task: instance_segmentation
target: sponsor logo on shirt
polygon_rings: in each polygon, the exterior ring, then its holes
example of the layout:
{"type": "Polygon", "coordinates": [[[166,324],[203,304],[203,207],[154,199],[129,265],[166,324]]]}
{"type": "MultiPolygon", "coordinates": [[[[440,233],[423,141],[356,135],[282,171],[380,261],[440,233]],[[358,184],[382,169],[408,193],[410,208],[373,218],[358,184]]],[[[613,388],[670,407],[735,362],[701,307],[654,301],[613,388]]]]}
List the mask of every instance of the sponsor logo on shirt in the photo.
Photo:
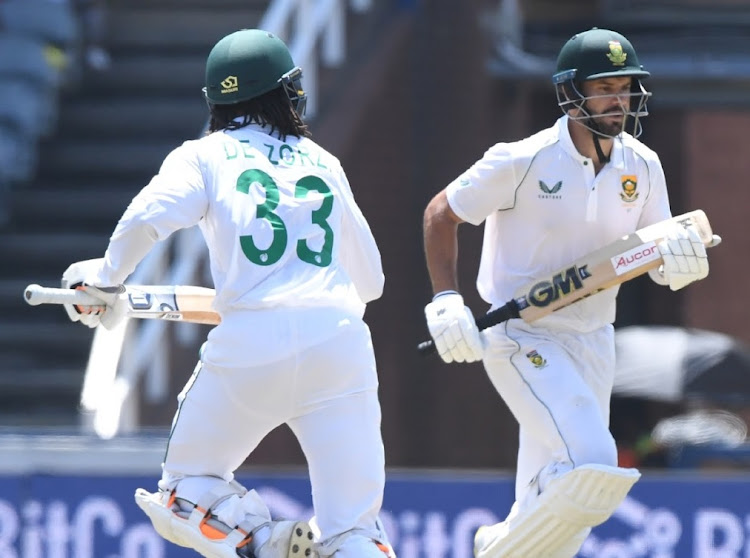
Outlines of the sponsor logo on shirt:
{"type": "Polygon", "coordinates": [[[559,181],[550,187],[543,181],[539,179],[539,188],[543,193],[538,195],[540,199],[561,199],[561,197],[558,193],[561,189],[563,184],[562,181],[559,181]]]}
{"type": "Polygon", "coordinates": [[[618,276],[624,274],[645,264],[652,261],[658,260],[661,256],[655,242],[649,242],[610,258],[615,272],[618,276]]]}

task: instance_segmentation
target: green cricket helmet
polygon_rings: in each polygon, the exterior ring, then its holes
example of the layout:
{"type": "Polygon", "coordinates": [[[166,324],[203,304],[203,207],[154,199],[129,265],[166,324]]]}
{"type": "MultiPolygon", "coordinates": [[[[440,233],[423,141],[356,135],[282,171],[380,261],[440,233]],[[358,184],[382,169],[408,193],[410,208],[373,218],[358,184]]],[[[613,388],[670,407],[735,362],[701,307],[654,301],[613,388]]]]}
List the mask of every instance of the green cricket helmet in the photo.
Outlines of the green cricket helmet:
{"type": "Polygon", "coordinates": [[[636,137],[641,133],[639,118],[648,115],[646,103],[651,94],[642,85],[641,80],[651,76],[640,63],[634,47],[626,37],[612,30],[593,28],[587,31],[576,34],[563,45],[558,56],[556,71],[551,78],[556,88],[558,104],[566,115],[570,109],[579,109],[578,115],[570,117],[578,120],[598,134],[603,135],[596,125],[596,119],[610,114],[592,114],[587,110],[586,101],[592,98],[583,95],[581,85],[584,81],[616,77],[632,77],[629,107],[623,112],[635,120],[633,130],[636,137]]]}
{"type": "Polygon", "coordinates": [[[294,64],[292,57],[285,43],[272,33],[258,29],[243,29],[230,34],[221,39],[210,52],[207,61],[204,94],[209,104],[220,105],[235,104],[253,99],[282,86],[298,114],[303,114],[307,96],[301,86],[301,69],[294,64]]]}

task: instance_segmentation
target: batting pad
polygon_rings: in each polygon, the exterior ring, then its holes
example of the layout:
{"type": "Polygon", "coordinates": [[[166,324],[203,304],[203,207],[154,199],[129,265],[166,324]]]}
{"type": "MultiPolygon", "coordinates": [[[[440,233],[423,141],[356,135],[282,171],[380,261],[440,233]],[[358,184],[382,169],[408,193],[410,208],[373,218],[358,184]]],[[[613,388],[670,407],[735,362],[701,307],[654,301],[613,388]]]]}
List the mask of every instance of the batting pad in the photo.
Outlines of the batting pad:
{"type": "Polygon", "coordinates": [[[167,540],[177,545],[193,549],[206,558],[238,558],[242,556],[250,556],[256,558],[303,558],[312,555],[313,535],[307,522],[281,521],[266,522],[254,528],[252,522],[243,523],[234,528],[224,525],[224,529],[202,529],[206,517],[200,506],[196,506],[192,513],[186,518],[181,517],[165,506],[163,494],[153,494],[139,488],[134,495],[138,505],[149,517],[156,531],[167,540]],[[237,547],[243,547],[243,553],[247,545],[252,548],[249,554],[240,554],[237,547]]]}
{"type": "Polygon", "coordinates": [[[531,505],[507,521],[488,527],[481,527],[475,536],[475,558],[527,558],[533,556],[552,556],[582,530],[602,523],[608,519],[640,477],[640,473],[635,469],[626,469],[601,465],[592,464],[578,467],[556,479],[552,480],[547,487],[531,505]]]}

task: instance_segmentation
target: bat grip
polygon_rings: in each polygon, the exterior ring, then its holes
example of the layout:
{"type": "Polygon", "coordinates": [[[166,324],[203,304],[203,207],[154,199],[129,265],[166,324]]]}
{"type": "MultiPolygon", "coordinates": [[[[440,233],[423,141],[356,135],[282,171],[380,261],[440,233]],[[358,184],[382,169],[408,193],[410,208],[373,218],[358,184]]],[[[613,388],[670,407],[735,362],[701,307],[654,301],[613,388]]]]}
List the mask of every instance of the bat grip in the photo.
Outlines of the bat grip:
{"type": "Polygon", "coordinates": [[[99,306],[105,304],[98,298],[90,295],[81,290],[43,287],[37,284],[33,284],[27,286],[24,292],[24,300],[30,305],[34,306],[44,304],[73,304],[85,306],[99,306]]]}
{"type": "MultiPolygon", "coordinates": [[[[519,308],[515,300],[512,300],[504,305],[481,316],[476,321],[477,327],[480,331],[511,319],[520,317],[519,308]]],[[[421,355],[424,356],[434,353],[436,350],[433,340],[429,339],[418,344],[417,348],[421,355]]]]}

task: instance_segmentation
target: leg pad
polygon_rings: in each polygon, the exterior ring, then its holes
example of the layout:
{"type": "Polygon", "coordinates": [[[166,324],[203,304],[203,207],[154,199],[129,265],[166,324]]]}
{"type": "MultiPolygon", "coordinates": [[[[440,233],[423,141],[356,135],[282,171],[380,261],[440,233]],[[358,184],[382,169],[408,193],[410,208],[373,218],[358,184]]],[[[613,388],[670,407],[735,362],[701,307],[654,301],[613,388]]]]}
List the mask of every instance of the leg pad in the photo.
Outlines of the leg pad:
{"type": "MultiPolygon", "coordinates": [[[[139,488],[135,495],[136,502],[149,517],[156,531],[167,540],[177,545],[193,549],[206,558],[312,558],[313,534],[306,521],[270,521],[265,517],[248,515],[245,520],[233,527],[220,521],[211,512],[212,503],[203,507],[200,502],[190,510],[180,509],[175,503],[174,493],[151,493],[139,488]]],[[[217,502],[227,495],[214,494],[206,498],[217,502]]],[[[258,497],[252,490],[242,497],[258,497]]]]}
{"type": "Polygon", "coordinates": [[[474,551],[476,558],[527,558],[531,556],[554,556],[556,552],[565,548],[569,541],[584,529],[598,525],[607,520],[625,497],[632,486],[641,476],[637,470],[592,464],[579,467],[551,481],[544,491],[530,505],[508,520],[493,526],[480,528],[476,534],[474,551]]]}

